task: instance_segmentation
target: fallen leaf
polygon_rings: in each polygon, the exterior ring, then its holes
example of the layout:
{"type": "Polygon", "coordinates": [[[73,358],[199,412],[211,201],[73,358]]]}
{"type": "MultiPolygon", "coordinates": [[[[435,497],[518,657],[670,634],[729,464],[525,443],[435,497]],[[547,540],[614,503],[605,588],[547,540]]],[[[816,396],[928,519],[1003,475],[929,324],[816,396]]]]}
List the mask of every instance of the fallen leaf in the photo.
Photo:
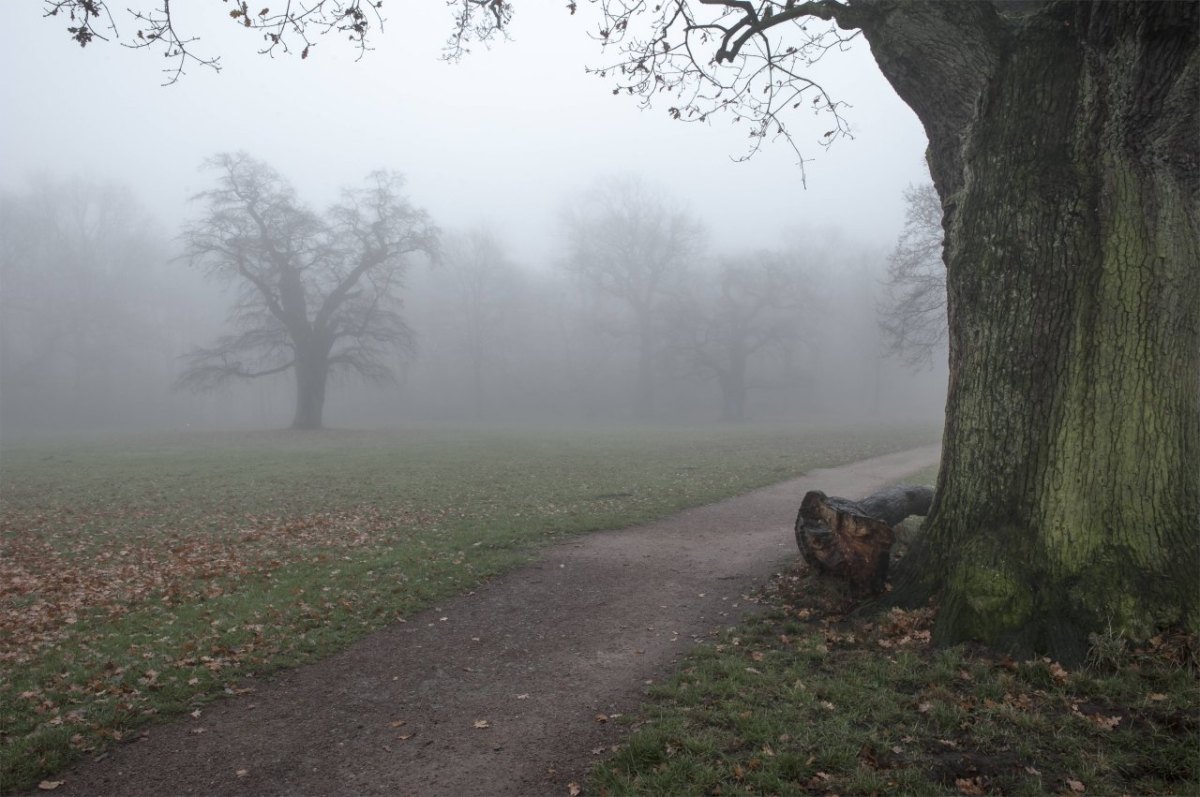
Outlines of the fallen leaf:
{"type": "Polygon", "coordinates": [[[491,727],[490,722],[485,719],[480,719],[473,722],[473,727],[477,729],[485,729],[491,727]]]}
{"type": "Polygon", "coordinates": [[[927,713],[933,709],[933,703],[926,701],[918,704],[917,709],[918,713],[927,713]]]}
{"type": "Polygon", "coordinates": [[[239,778],[244,778],[248,776],[249,772],[247,769],[240,769],[236,771],[236,776],[239,778]]]}
{"type": "Polygon", "coordinates": [[[200,709],[196,709],[190,712],[190,716],[198,719],[202,713],[200,709]]]}
{"type": "Polygon", "coordinates": [[[1072,792],[1079,793],[1083,793],[1085,790],[1085,785],[1077,780],[1069,779],[1065,782],[1072,792]]]}
{"type": "Polygon", "coordinates": [[[516,699],[520,700],[524,700],[529,699],[530,696],[529,693],[524,693],[516,695],[516,699]]]}
{"type": "Polygon", "coordinates": [[[1164,701],[1168,699],[1168,695],[1161,693],[1152,693],[1148,695],[1150,701],[1159,702],[1164,701]]]}
{"type": "Polygon", "coordinates": [[[974,796],[983,795],[985,792],[982,783],[982,779],[978,776],[971,778],[956,778],[955,783],[961,794],[974,796]]]}
{"type": "Polygon", "coordinates": [[[402,734],[397,736],[396,739],[400,741],[406,741],[409,739],[413,738],[414,734],[409,733],[407,734],[402,734]]]}
{"type": "Polygon", "coordinates": [[[579,797],[582,793],[582,789],[579,784],[575,782],[568,783],[567,789],[569,797],[579,797]]]}
{"type": "Polygon", "coordinates": [[[46,791],[54,790],[63,785],[64,781],[54,781],[44,780],[38,783],[38,789],[46,791]]]}
{"type": "Polygon", "coordinates": [[[601,714],[596,714],[594,718],[597,723],[604,723],[608,722],[609,718],[607,715],[600,713],[601,714]]]}
{"type": "Polygon", "coordinates": [[[398,728],[403,726],[407,724],[405,720],[396,720],[389,723],[389,727],[394,728],[398,728]]]}

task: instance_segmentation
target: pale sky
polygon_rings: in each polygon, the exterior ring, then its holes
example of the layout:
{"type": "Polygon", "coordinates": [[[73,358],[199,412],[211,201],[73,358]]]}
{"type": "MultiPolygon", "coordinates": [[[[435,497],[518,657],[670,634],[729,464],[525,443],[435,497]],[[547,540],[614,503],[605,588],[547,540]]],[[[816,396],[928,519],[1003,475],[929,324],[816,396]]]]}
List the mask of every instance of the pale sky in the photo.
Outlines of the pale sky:
{"type": "MultiPolygon", "coordinates": [[[[194,66],[177,85],[162,87],[163,56],[99,41],[83,50],[66,36],[66,19],[43,19],[39,2],[10,2],[0,34],[0,187],[20,187],[28,175],[39,172],[124,181],[172,231],[187,208],[186,197],[208,187],[211,177],[198,169],[203,158],[220,151],[244,150],[272,164],[318,208],[376,168],[396,169],[409,177],[409,196],[446,228],[486,222],[501,233],[516,260],[538,268],[554,259],[560,242],[554,230],[563,200],[602,176],[634,172],[660,184],[706,221],[715,250],[777,246],[793,230],[838,226],[849,239],[888,248],[903,224],[902,189],[927,179],[922,126],[881,77],[864,43],[825,58],[815,76],[833,96],[854,106],[846,112],[856,137],[826,150],[815,143],[827,125],[800,110],[791,122],[808,159],[806,191],[793,153],[784,143],[769,144],[749,163],[732,162],[745,151],[748,130],[721,117],[702,125],[670,121],[664,105],[642,112],[632,97],[612,95],[612,84],[584,72],[584,66],[604,64],[598,45],[587,36],[586,6],[573,18],[561,3],[519,1],[510,40],[475,52],[455,65],[438,59],[452,22],[441,0],[424,0],[415,12],[387,3],[385,29],[374,37],[375,50],[356,63],[354,48],[326,36],[307,58],[257,56],[258,33],[243,34],[227,21],[227,7],[213,1],[187,4],[196,19],[180,20],[204,37],[199,49],[220,54],[224,68],[220,73],[194,66]]],[[[136,30],[127,17],[116,17],[125,41],[136,30]]]]}

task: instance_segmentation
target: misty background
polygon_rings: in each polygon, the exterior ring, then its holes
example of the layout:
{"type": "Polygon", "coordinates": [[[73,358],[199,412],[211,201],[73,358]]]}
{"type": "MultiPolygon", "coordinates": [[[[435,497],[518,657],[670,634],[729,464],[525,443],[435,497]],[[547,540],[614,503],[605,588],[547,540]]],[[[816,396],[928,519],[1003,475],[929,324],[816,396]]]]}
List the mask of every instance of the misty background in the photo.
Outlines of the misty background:
{"type": "Polygon", "coordinates": [[[174,389],[185,354],[223,334],[237,286],[210,280],[182,259],[181,230],[205,214],[193,197],[213,187],[215,176],[200,165],[218,153],[245,152],[277,169],[305,205],[319,213],[376,168],[404,174],[404,196],[441,228],[441,257],[411,257],[398,295],[416,344],[393,353],[394,382],[377,386],[350,379],[330,383],[324,421],[334,427],[430,422],[802,420],[808,422],[938,419],[944,402],[944,357],[922,371],[889,356],[878,316],[888,258],[905,223],[905,188],[927,182],[922,127],[881,77],[862,41],[814,66],[814,75],[847,109],[855,138],[824,150],[820,118],[792,120],[805,167],[785,143],[768,144],[750,161],[738,162],[751,143],[747,127],[719,118],[700,125],[671,121],[664,106],[644,110],[583,68],[606,63],[583,10],[574,17],[561,7],[520,6],[508,42],[449,65],[438,59],[451,22],[440,3],[386,10],[386,25],[365,57],[326,36],[307,59],[256,56],[257,43],[230,24],[219,5],[187,7],[202,48],[221,55],[222,73],[193,66],[177,85],[162,87],[161,59],[111,43],[80,48],[65,35],[66,20],[44,19],[37,4],[14,5],[0,34],[2,124],[0,134],[0,435],[286,425],[294,412],[294,378],[288,372],[199,394],[174,389]],[[650,301],[652,344],[638,340],[637,310],[589,274],[585,261],[608,242],[587,207],[631,184],[694,223],[696,231],[650,301]],[[752,322],[756,345],[745,359],[744,404],[738,411],[711,345],[729,339],[731,274],[745,294],[765,296],[752,322]],[[647,356],[653,366],[649,404],[638,370],[647,356]]]}

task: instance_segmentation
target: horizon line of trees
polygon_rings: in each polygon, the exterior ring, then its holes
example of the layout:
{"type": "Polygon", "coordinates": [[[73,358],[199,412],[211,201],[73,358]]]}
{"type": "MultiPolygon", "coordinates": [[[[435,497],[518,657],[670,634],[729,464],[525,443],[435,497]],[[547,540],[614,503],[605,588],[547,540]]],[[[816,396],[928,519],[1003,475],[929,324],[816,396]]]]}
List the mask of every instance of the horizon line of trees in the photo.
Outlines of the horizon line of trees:
{"type": "MultiPolygon", "coordinates": [[[[659,189],[635,177],[605,178],[579,194],[558,219],[564,254],[556,269],[539,274],[512,262],[499,235],[485,226],[444,232],[404,195],[401,175],[378,171],[323,212],[313,211],[272,167],[241,152],[208,160],[216,185],[196,198],[198,214],[184,226],[175,258],[165,235],[126,188],[41,177],[25,193],[0,192],[0,429],[243,425],[249,421],[278,425],[276,410],[292,392],[294,429],[323,426],[328,384],[355,380],[400,387],[373,393],[340,388],[337,414],[377,423],[418,418],[483,420],[521,417],[745,420],[753,414],[786,417],[845,409],[844,394],[858,395],[857,410],[874,413],[900,370],[880,360],[886,346],[870,312],[850,323],[833,309],[842,292],[846,304],[872,306],[878,275],[862,265],[881,259],[865,252],[840,280],[834,273],[855,258],[840,241],[798,241],[775,250],[709,253],[702,221],[659,189]],[[218,303],[227,310],[224,324],[215,317],[218,303]],[[235,382],[254,382],[253,390],[231,388],[235,382]]],[[[941,398],[936,386],[908,408],[934,416],[941,398]]]]}

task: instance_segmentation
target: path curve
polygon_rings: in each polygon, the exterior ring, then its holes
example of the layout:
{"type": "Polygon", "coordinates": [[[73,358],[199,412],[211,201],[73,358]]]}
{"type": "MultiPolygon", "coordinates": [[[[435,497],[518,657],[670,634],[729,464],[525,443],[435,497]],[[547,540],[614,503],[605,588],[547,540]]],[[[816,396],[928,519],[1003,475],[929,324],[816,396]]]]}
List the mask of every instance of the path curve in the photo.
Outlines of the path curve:
{"type": "Polygon", "coordinates": [[[636,712],[648,683],[668,677],[695,640],[738,621],[748,608],[744,598],[796,554],[792,528],[801,496],[811,488],[856,498],[938,461],[938,447],[930,446],[829,469],[637,527],[579,537],[547,549],[535,563],[370,636],[320,662],[255,680],[251,694],[205,706],[200,717],[152,727],[142,739],[115,748],[99,762],[88,760],[53,778],[64,781],[58,795],[389,795],[518,797],[567,794],[569,782],[582,783],[593,761],[622,737],[621,725],[596,716],[636,712]]]}

